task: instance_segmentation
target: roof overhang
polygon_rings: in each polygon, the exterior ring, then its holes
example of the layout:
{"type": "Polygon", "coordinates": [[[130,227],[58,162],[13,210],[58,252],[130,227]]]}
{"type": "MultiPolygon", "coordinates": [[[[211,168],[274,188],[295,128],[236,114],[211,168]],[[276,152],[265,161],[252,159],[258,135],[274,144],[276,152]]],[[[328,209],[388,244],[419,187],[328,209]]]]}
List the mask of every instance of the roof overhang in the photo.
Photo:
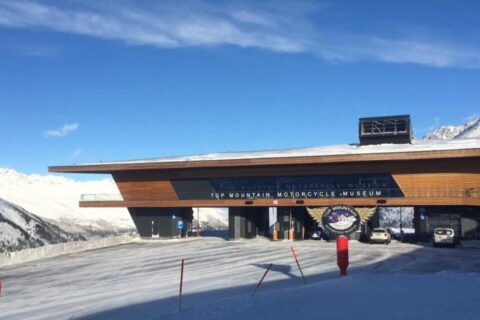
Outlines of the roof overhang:
{"type": "Polygon", "coordinates": [[[480,158],[480,148],[470,148],[468,149],[458,149],[419,151],[399,152],[388,152],[347,154],[308,156],[274,157],[266,157],[231,159],[197,160],[173,161],[145,161],[117,162],[60,166],[49,166],[49,172],[75,173],[110,173],[118,171],[135,170],[159,170],[180,169],[234,167],[265,166],[299,165],[312,164],[353,163],[363,162],[394,161],[426,160],[435,159],[476,158],[480,158]]]}

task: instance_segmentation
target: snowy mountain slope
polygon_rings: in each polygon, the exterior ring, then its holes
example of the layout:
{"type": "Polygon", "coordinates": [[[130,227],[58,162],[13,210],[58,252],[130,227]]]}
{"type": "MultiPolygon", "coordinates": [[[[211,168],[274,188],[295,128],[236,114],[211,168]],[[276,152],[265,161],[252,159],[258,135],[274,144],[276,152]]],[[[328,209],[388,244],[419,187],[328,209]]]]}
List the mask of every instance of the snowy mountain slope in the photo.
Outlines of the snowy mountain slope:
{"type": "Polygon", "coordinates": [[[26,248],[38,247],[49,244],[53,244],[75,240],[85,240],[82,236],[71,234],[62,230],[57,226],[44,221],[40,218],[20,207],[10,202],[4,200],[0,198],[0,252],[20,250],[26,248]]]}
{"type": "MultiPolygon", "coordinates": [[[[135,228],[127,210],[122,208],[79,208],[78,203],[81,194],[97,193],[104,194],[120,193],[114,181],[109,179],[87,181],[83,182],[77,181],[60,176],[46,175],[48,176],[22,174],[12,169],[0,168],[0,197],[25,208],[45,220],[58,225],[67,232],[84,233],[129,231],[135,228]]],[[[218,208],[200,208],[200,226],[204,229],[228,229],[228,215],[226,209],[218,208]]],[[[197,219],[197,210],[194,208],[194,219],[197,219]]]]}
{"type": "Polygon", "coordinates": [[[228,229],[228,208],[198,208],[199,212],[198,213],[197,208],[194,208],[194,217],[193,226],[196,227],[197,225],[197,217],[199,217],[200,225],[201,229],[206,230],[223,230],[228,229]]]}
{"type": "Polygon", "coordinates": [[[413,207],[380,207],[379,210],[379,217],[380,227],[385,228],[398,228],[401,223],[404,228],[413,228],[413,222],[414,212],[413,207]]]}
{"type": "Polygon", "coordinates": [[[428,134],[423,137],[424,140],[442,140],[461,139],[465,139],[480,138],[480,118],[476,118],[471,120],[464,124],[456,126],[443,126],[428,134]]]}
{"type": "Polygon", "coordinates": [[[38,175],[25,175],[8,168],[0,168],[0,197],[10,202],[20,206],[40,217],[44,220],[54,223],[67,232],[84,233],[129,231],[135,228],[126,208],[80,208],[78,204],[81,194],[88,193],[119,193],[114,181],[108,179],[82,182],[59,176],[48,175],[44,176],[38,175]]]}

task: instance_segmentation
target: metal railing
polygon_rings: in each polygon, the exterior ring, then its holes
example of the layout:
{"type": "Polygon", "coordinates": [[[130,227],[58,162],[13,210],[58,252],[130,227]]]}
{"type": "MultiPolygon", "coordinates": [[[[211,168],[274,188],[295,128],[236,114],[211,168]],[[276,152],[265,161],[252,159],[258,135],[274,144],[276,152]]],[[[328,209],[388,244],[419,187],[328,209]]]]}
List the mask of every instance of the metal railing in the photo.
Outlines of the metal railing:
{"type": "Polygon", "coordinates": [[[124,200],[121,194],[82,194],[80,198],[80,201],[88,202],[101,201],[122,201],[124,200]]]}

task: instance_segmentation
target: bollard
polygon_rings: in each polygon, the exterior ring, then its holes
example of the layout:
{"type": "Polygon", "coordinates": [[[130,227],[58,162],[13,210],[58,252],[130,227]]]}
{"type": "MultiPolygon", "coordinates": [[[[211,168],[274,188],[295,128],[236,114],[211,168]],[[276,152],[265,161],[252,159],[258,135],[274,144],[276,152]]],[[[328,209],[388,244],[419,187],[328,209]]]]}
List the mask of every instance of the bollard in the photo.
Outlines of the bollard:
{"type": "Polygon", "coordinates": [[[201,228],[197,227],[196,232],[196,237],[200,237],[200,229],[201,228]]]}
{"type": "Polygon", "coordinates": [[[347,268],[349,264],[348,243],[349,239],[345,236],[339,236],[337,239],[337,264],[340,269],[340,276],[347,276],[347,268]]]}
{"type": "Polygon", "coordinates": [[[276,227],[276,223],[274,223],[273,226],[273,240],[276,241],[278,240],[278,232],[276,227]]]}

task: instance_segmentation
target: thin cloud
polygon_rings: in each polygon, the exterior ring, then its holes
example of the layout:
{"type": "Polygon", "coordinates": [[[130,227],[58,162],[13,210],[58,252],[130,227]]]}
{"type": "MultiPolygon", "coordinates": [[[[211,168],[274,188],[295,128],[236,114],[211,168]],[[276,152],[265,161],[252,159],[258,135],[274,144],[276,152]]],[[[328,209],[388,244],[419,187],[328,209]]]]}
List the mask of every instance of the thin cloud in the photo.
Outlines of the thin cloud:
{"type": "Polygon", "coordinates": [[[132,6],[124,2],[116,2],[113,7],[103,3],[86,1],[80,2],[55,2],[57,6],[19,0],[0,0],[0,26],[13,28],[42,29],[112,40],[122,41],[130,45],[147,45],[162,48],[172,48],[192,46],[201,47],[209,47],[230,45],[245,48],[257,48],[280,53],[308,53],[316,55],[324,60],[340,62],[357,61],[379,61],[391,63],[410,63],[438,67],[480,68],[480,53],[477,49],[468,48],[458,44],[432,39],[411,39],[399,37],[388,38],[370,34],[349,34],[342,32],[320,30],[311,19],[311,14],[324,8],[307,2],[269,6],[256,3],[241,3],[236,6],[219,3],[215,6],[202,2],[189,2],[189,7],[176,3],[164,2],[146,5],[137,4],[132,6]],[[59,7],[66,4],[69,8],[59,7]]]}
{"type": "Polygon", "coordinates": [[[48,137],[62,137],[67,135],[74,131],[78,130],[79,126],[77,123],[72,123],[74,124],[66,124],[62,127],[57,129],[51,129],[45,132],[45,136],[48,137]]]}
{"type": "Polygon", "coordinates": [[[70,158],[76,158],[82,155],[84,151],[82,148],[78,148],[76,149],[71,153],[70,158]]]}

